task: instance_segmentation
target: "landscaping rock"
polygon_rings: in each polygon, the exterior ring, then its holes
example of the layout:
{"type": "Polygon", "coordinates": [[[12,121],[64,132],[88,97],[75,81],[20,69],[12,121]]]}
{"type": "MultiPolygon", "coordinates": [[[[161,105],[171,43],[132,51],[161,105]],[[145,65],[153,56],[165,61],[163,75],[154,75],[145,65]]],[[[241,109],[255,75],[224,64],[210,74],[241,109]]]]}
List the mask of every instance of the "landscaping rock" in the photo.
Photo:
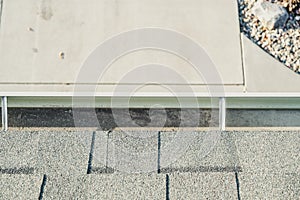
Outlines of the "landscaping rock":
{"type": "Polygon", "coordinates": [[[257,1],[259,2],[255,3],[253,9],[252,7],[252,12],[262,23],[265,27],[271,30],[274,29],[284,27],[284,26],[287,21],[289,17],[289,15],[285,8],[284,7],[277,4],[272,3],[265,1],[257,1]]]}
{"type": "MultiPolygon", "coordinates": [[[[256,17],[254,16],[253,11],[257,5],[259,5],[263,2],[260,0],[239,0],[240,21],[241,27],[242,32],[252,41],[258,45],[275,58],[279,61],[283,63],[290,69],[300,74],[300,62],[297,61],[300,60],[300,21],[297,20],[297,16],[299,16],[296,9],[289,13],[286,23],[282,23],[283,27],[271,30],[265,27],[264,23],[256,17]]],[[[268,3],[284,7],[281,0],[268,0],[268,3]]]]}

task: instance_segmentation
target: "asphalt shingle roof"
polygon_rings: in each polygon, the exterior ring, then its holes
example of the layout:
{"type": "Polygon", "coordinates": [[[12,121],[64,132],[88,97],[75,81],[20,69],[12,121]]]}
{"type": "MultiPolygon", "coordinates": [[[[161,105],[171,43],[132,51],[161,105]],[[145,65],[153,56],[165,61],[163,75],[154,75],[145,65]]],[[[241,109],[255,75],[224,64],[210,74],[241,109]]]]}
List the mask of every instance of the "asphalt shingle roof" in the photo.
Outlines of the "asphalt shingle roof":
{"type": "Polygon", "coordinates": [[[170,131],[133,131],[123,132],[119,130],[111,131],[95,131],[45,130],[35,131],[16,129],[0,135],[0,199],[141,199],[239,199],[247,199],[260,198],[275,199],[286,198],[295,199],[299,197],[300,191],[300,166],[300,131],[230,131],[226,132],[184,131],[180,132],[170,131]],[[212,148],[206,152],[202,142],[212,141],[205,139],[213,134],[217,134],[216,141],[211,143],[212,148]],[[187,142],[181,141],[186,138],[187,142]]]}

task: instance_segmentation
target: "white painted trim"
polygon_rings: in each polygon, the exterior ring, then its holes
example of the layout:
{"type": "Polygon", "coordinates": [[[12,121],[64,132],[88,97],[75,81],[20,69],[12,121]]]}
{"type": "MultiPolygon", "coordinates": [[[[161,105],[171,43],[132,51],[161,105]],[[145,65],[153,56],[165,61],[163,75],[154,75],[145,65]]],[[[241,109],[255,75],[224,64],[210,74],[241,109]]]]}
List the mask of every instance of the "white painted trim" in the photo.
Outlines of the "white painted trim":
{"type": "Polygon", "coordinates": [[[219,125],[220,131],[225,131],[226,127],[226,98],[222,97],[220,98],[219,99],[219,125]]]}
{"type": "Polygon", "coordinates": [[[4,132],[2,131],[6,132],[8,129],[8,119],[7,104],[7,97],[5,96],[1,98],[2,115],[2,128],[1,132],[4,132]]]}
{"type": "MultiPolygon", "coordinates": [[[[191,97],[189,98],[198,97],[238,97],[242,98],[253,97],[282,97],[287,98],[300,97],[300,92],[294,93],[265,93],[262,92],[258,93],[228,93],[220,94],[198,93],[188,94],[182,93],[178,93],[174,96],[170,94],[164,93],[139,93],[131,95],[130,97],[185,97],[191,97]]],[[[75,96],[73,92],[0,92],[0,96],[15,97],[71,97],[75,96]]],[[[76,96],[85,96],[106,97],[128,97],[128,95],[126,94],[116,94],[109,92],[105,92],[107,93],[79,93],[81,94],[76,93],[76,96]]]]}

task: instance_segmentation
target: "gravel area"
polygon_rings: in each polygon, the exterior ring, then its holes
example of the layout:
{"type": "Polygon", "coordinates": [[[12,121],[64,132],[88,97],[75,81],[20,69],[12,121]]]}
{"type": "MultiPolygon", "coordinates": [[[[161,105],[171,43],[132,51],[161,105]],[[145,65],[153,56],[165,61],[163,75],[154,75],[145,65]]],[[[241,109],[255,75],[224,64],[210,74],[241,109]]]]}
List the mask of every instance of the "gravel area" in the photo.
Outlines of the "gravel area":
{"type": "Polygon", "coordinates": [[[300,7],[294,8],[291,12],[285,1],[279,0],[267,0],[270,2],[279,4],[283,6],[288,10],[289,16],[288,20],[282,28],[278,28],[273,30],[270,30],[263,26],[261,22],[252,13],[252,8],[258,0],[238,0],[239,4],[240,17],[241,31],[251,40],[262,48],[271,55],[286,65],[287,67],[300,74],[300,7]]]}

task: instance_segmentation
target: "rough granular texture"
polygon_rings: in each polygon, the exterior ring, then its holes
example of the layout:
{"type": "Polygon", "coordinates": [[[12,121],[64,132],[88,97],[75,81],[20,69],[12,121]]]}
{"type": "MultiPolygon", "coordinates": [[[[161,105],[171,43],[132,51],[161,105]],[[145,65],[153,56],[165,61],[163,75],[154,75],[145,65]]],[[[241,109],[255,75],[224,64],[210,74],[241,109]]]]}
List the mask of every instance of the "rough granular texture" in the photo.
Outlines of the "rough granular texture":
{"type": "Polygon", "coordinates": [[[272,56],[277,59],[281,62],[285,64],[287,67],[300,74],[300,7],[296,0],[292,3],[292,9],[286,2],[286,0],[269,0],[269,2],[279,4],[285,7],[289,13],[289,17],[285,25],[281,28],[270,30],[263,26],[256,16],[254,16],[251,10],[255,4],[259,0],[238,0],[239,4],[241,31],[250,39],[262,48],[272,56]]]}

